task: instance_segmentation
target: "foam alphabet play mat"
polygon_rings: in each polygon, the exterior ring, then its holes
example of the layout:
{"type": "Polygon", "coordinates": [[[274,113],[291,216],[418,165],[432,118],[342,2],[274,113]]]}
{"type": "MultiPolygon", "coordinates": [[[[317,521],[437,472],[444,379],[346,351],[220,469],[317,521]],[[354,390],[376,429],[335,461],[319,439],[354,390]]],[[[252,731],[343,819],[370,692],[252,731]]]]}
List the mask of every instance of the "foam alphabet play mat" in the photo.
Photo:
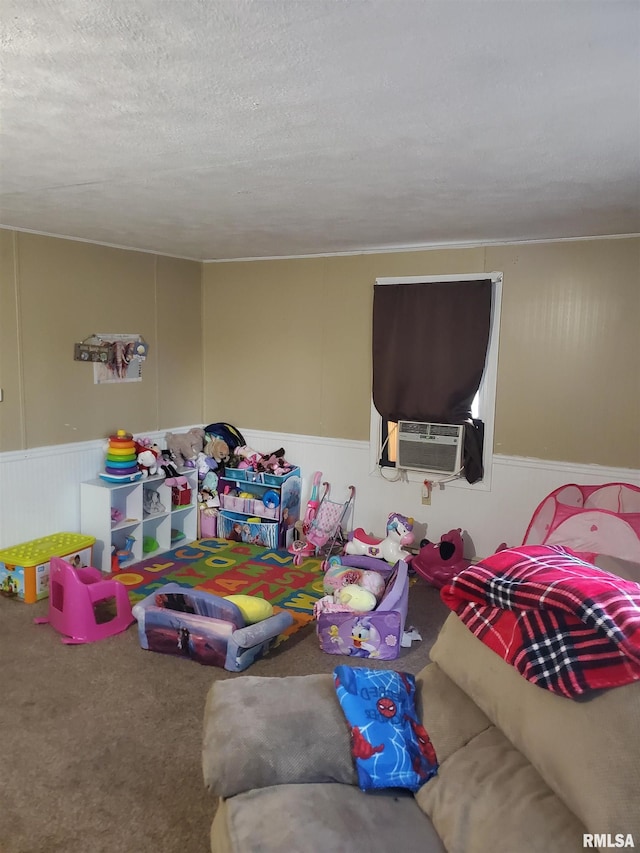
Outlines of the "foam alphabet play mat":
{"type": "Polygon", "coordinates": [[[272,604],[275,613],[283,610],[291,613],[295,623],[282,635],[289,636],[313,620],[313,604],[323,596],[323,575],[320,558],[306,558],[300,566],[294,566],[292,555],[285,550],[267,549],[254,545],[210,538],[197,541],[135,564],[129,569],[125,568],[112,576],[127,587],[132,605],[169,582],[174,582],[186,587],[212,593],[220,597],[240,594],[260,597],[272,604]]]}

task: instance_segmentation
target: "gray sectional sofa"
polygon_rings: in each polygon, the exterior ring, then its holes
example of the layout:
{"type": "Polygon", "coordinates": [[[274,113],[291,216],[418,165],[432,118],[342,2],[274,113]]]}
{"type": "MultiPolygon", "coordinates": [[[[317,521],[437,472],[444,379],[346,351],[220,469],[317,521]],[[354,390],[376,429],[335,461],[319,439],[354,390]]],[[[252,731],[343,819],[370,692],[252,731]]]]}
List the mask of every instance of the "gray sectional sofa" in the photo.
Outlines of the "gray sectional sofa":
{"type": "Polygon", "coordinates": [[[215,683],[208,694],[204,725],[203,768],[206,785],[220,798],[211,831],[212,853],[430,853],[444,850],[454,853],[569,853],[591,847],[640,845],[640,682],[616,688],[577,702],[533,685],[473,636],[453,612],[447,619],[430,653],[431,661],[417,676],[418,710],[438,755],[440,771],[415,794],[393,791],[365,793],[358,788],[350,751],[349,733],[329,675],[276,678],[244,677],[215,683]]]}

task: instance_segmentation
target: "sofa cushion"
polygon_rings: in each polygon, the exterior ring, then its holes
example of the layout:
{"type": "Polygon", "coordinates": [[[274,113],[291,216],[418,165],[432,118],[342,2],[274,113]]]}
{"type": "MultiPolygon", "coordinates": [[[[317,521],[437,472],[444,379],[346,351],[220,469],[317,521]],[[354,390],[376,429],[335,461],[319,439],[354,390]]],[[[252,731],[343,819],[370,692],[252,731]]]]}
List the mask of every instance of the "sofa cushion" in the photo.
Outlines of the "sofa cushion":
{"type": "Polygon", "coordinates": [[[516,750],[500,731],[492,726],[481,733],[447,759],[440,767],[439,775],[425,784],[416,795],[419,805],[432,820],[435,828],[450,853],[512,853],[525,850],[529,853],[570,853],[583,850],[583,826],[551,790],[524,756],[516,750]]]}
{"type": "Polygon", "coordinates": [[[289,784],[249,791],[222,802],[214,820],[211,833],[212,849],[216,853],[235,851],[262,853],[337,851],[343,853],[389,853],[398,849],[423,853],[443,853],[444,849],[430,821],[418,808],[412,795],[386,792],[364,793],[352,786],[337,784],[289,784]]]}
{"type": "Polygon", "coordinates": [[[294,782],[338,782],[356,784],[356,775],[351,755],[349,730],[337,699],[332,676],[327,674],[273,678],[250,676],[215,682],[208,694],[204,713],[203,770],[205,782],[216,794],[227,797],[255,788],[294,782]]]}
{"type": "Polygon", "coordinates": [[[436,663],[431,663],[416,675],[416,708],[418,716],[430,737],[440,763],[444,762],[448,757],[482,731],[493,724],[478,707],[443,671],[436,663]]]}
{"type": "Polygon", "coordinates": [[[600,692],[589,699],[575,700],[554,694],[528,682],[512,667],[471,634],[455,614],[450,614],[430,653],[431,657],[454,682],[474,700],[489,718],[531,762],[549,786],[579,818],[591,833],[632,833],[636,839],[640,838],[640,749],[637,734],[640,729],[640,682],[600,692]]]}

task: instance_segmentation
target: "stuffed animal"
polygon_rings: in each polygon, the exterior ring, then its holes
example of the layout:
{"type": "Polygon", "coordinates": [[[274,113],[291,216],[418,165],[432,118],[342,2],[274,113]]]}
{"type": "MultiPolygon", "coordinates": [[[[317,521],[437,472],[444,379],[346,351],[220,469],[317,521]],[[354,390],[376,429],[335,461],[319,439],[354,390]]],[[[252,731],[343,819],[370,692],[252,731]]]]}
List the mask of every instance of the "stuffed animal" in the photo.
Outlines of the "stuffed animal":
{"type": "Polygon", "coordinates": [[[206,442],[203,451],[206,457],[210,458],[215,464],[209,465],[209,469],[216,471],[226,463],[230,457],[230,452],[228,444],[221,438],[214,437],[206,442]]]}
{"type": "Polygon", "coordinates": [[[333,594],[342,587],[355,584],[359,585],[363,572],[356,568],[345,567],[335,557],[336,562],[330,562],[323,579],[323,590],[325,594],[333,594]]]}
{"type": "Polygon", "coordinates": [[[240,469],[248,469],[257,470],[257,465],[261,458],[261,453],[246,445],[242,445],[235,448],[229,462],[229,466],[240,469]]]}
{"type": "Polygon", "coordinates": [[[370,592],[376,597],[376,601],[380,601],[384,593],[386,586],[383,578],[377,571],[367,570],[363,570],[359,585],[370,592]]]}
{"type": "Polygon", "coordinates": [[[376,607],[377,601],[375,595],[371,592],[355,584],[349,584],[349,585],[341,587],[334,592],[334,600],[341,605],[347,605],[353,610],[359,612],[367,612],[372,610],[376,607]]]}
{"type": "Polygon", "coordinates": [[[169,432],[165,434],[165,443],[173,461],[180,466],[184,466],[188,463],[193,465],[199,453],[204,449],[205,433],[202,428],[192,428],[186,433],[180,434],[176,434],[169,432]]]}
{"type": "Polygon", "coordinates": [[[214,471],[209,471],[202,482],[202,488],[207,489],[211,492],[217,495],[219,479],[218,474],[214,471]]]}
{"type": "Polygon", "coordinates": [[[158,473],[159,465],[158,461],[161,454],[160,449],[157,444],[152,444],[149,439],[143,439],[135,442],[135,447],[138,467],[142,473],[142,477],[145,478],[158,473]]]}
{"type": "Polygon", "coordinates": [[[208,472],[216,469],[217,463],[205,454],[203,450],[197,454],[195,461],[195,466],[198,471],[198,478],[200,481],[204,480],[208,472]]]}

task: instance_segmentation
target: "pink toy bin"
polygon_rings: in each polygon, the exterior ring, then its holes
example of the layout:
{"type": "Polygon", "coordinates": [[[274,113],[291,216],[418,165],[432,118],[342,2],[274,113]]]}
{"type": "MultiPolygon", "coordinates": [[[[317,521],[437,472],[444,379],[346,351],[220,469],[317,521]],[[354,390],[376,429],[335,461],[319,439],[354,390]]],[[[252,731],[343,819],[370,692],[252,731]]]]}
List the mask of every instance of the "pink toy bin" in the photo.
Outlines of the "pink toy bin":
{"type": "Polygon", "coordinates": [[[135,621],[126,588],[116,580],[106,579],[98,569],[90,567],[76,569],[60,557],[52,557],[50,565],[50,588],[48,617],[33,620],[37,624],[49,624],[62,635],[62,642],[66,644],[77,644],[93,642],[112,636],[125,630],[135,621]],[[115,603],[116,614],[106,622],[99,619],[101,613],[100,606],[115,603]]]}
{"type": "Polygon", "coordinates": [[[200,538],[215,538],[217,535],[217,512],[210,513],[204,510],[200,510],[200,538]]]}

